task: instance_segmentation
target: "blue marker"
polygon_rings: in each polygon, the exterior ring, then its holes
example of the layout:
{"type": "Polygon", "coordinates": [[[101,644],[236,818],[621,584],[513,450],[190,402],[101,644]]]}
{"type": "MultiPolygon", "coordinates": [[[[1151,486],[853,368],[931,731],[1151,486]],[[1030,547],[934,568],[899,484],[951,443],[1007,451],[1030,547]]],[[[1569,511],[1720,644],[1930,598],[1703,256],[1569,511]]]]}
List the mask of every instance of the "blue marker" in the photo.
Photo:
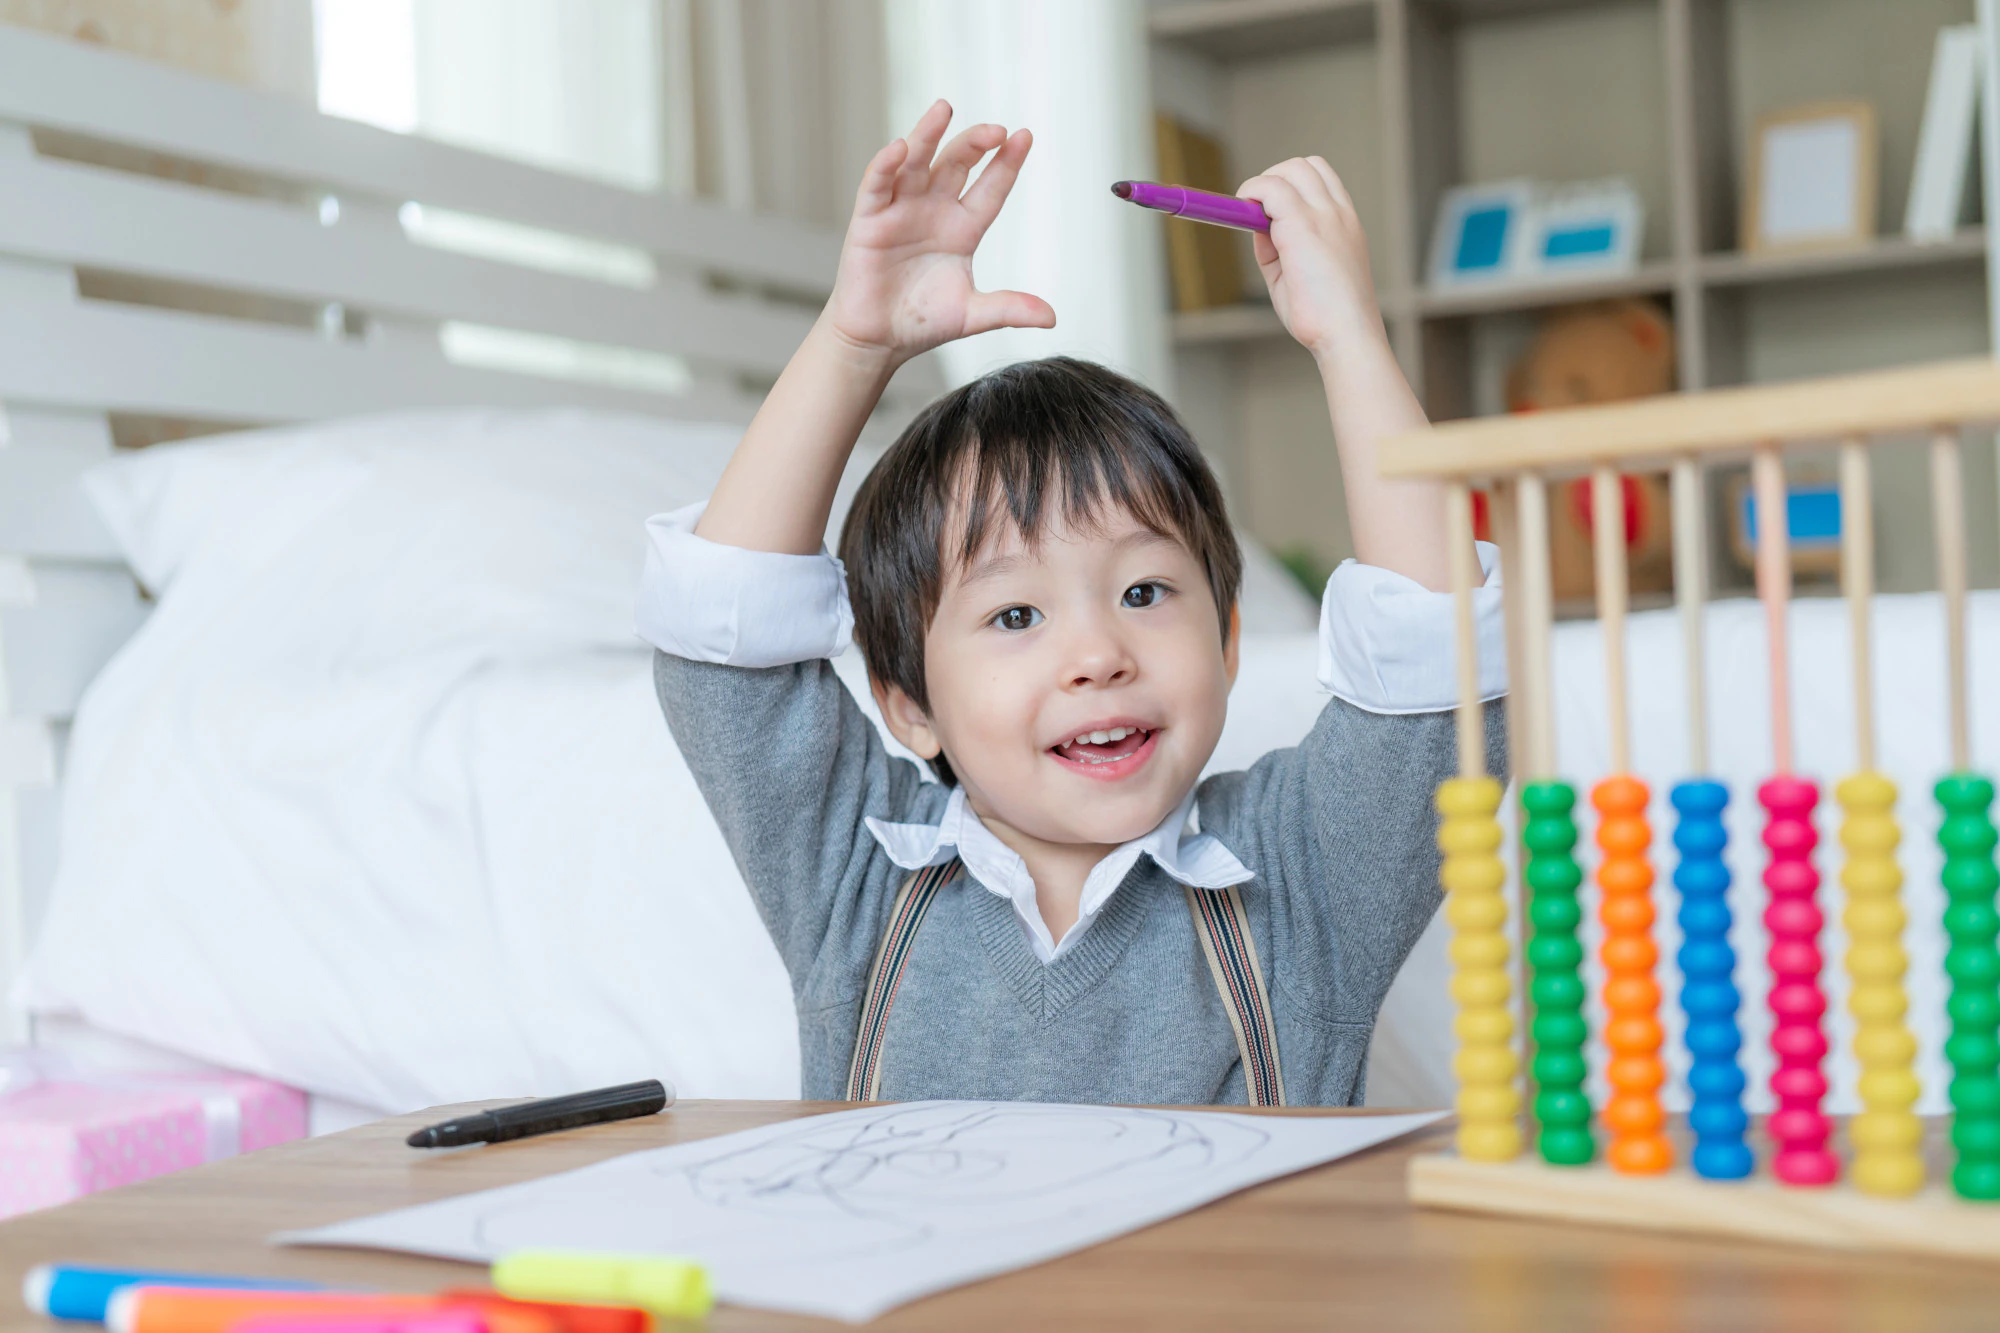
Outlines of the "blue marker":
{"type": "Polygon", "coordinates": [[[118,1269],[82,1265],[44,1264],[31,1268],[23,1282],[23,1298],[30,1312],[55,1318],[103,1323],[111,1296],[122,1288],[139,1285],[234,1289],[285,1290],[315,1290],[323,1284],[291,1280],[118,1269]]]}

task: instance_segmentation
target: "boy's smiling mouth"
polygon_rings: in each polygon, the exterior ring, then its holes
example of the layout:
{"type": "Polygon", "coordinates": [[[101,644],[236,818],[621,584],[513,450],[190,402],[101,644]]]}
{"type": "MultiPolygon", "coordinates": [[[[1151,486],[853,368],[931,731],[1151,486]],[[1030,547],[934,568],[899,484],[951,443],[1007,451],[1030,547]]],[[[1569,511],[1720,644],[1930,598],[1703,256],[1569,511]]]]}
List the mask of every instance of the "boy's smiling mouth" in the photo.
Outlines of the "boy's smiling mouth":
{"type": "Polygon", "coordinates": [[[1143,727],[1131,721],[1095,726],[1049,748],[1048,753],[1066,767],[1094,778],[1107,779],[1122,778],[1142,768],[1155,752],[1158,729],[1143,727]]]}

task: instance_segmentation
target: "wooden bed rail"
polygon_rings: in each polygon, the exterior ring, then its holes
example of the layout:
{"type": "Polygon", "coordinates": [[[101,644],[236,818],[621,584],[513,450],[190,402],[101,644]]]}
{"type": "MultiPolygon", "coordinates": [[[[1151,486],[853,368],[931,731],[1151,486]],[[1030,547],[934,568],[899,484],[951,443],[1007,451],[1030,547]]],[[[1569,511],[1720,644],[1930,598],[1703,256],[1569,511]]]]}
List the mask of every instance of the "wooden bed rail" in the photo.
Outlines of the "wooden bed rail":
{"type": "Polygon", "coordinates": [[[1928,436],[1938,428],[2000,422],[2000,361],[1979,358],[1816,380],[1714,390],[1592,407],[1449,422],[1387,440],[1379,457],[1382,476],[1483,479],[1534,468],[1550,478],[1588,473],[1594,466],[1614,464],[1623,469],[1664,468],[1687,455],[1749,455],[1759,447],[1908,433],[1928,436]]]}

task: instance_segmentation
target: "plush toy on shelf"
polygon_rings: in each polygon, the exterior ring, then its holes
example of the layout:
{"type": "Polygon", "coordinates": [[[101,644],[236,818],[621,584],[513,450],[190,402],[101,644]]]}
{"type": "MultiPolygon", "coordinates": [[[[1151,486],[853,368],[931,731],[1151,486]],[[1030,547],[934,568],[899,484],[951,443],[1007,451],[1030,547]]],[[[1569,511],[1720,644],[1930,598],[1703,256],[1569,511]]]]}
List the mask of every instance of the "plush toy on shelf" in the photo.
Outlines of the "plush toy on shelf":
{"type": "MultiPolygon", "coordinates": [[[[1668,317],[1651,301],[1618,299],[1561,308],[1546,315],[1535,340],[1507,377],[1506,395],[1509,411],[1527,412],[1634,399],[1667,392],[1674,387],[1675,361],[1674,333],[1668,317]]],[[[1636,475],[1623,478],[1624,520],[1632,591],[1665,592],[1671,589],[1669,489],[1664,475],[1636,475]]],[[[1551,557],[1553,592],[1557,599],[1585,599],[1593,595],[1591,487],[1586,479],[1563,486],[1551,508],[1551,557]]]]}

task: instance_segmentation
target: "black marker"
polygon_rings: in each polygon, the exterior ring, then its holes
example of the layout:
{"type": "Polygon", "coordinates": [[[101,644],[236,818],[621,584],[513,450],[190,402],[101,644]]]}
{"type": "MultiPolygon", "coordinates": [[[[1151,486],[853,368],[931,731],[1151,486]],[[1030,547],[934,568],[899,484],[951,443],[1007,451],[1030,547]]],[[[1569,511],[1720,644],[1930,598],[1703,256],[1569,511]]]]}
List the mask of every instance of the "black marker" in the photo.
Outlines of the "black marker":
{"type": "Polygon", "coordinates": [[[498,1108],[454,1119],[410,1133],[406,1143],[415,1148],[451,1147],[483,1142],[497,1142],[658,1113],[673,1102],[672,1091],[660,1079],[640,1082],[498,1108]]]}

